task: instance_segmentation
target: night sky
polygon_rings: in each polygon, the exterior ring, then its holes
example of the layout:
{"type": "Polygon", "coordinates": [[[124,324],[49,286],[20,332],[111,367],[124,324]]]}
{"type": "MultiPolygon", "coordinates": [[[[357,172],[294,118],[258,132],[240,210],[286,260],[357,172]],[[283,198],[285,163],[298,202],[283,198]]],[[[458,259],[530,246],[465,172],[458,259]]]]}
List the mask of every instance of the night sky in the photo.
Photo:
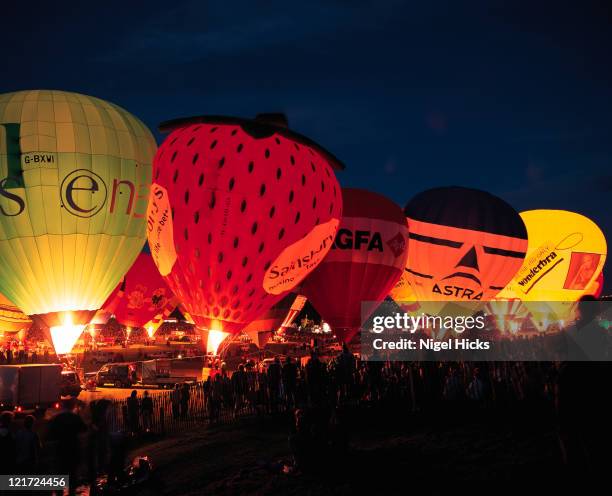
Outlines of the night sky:
{"type": "MultiPolygon", "coordinates": [[[[520,1],[440,1],[424,2],[335,0],[286,1],[120,1],[94,2],[12,2],[2,5],[0,37],[3,49],[0,92],[39,88],[69,90],[97,96],[125,107],[154,129],[161,120],[202,113],[253,116],[259,112],[284,111],[292,128],[316,140],[346,163],[347,169],[338,176],[344,186],[364,187],[387,195],[403,206],[416,192],[438,185],[460,185],[488,190],[512,203],[517,209],[560,208],[580,212],[595,220],[612,240],[612,214],[609,207],[612,188],[612,8],[609,2],[574,2],[571,9],[558,2],[520,1]]],[[[606,288],[612,289],[612,276],[608,276],[606,288]]]]}

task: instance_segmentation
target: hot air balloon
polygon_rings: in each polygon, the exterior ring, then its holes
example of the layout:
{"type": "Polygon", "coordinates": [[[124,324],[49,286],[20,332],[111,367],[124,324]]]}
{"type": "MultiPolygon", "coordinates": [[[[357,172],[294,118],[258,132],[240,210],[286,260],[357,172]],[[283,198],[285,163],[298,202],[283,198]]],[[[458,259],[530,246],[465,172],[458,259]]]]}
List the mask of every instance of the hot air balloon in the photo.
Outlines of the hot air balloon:
{"type": "Polygon", "coordinates": [[[243,330],[258,347],[262,348],[270,338],[274,332],[285,329],[291,325],[304,306],[307,299],[303,296],[290,293],[263,314],[253,321],[243,330]]]}
{"type": "Polygon", "coordinates": [[[3,334],[4,337],[11,336],[18,336],[21,341],[25,337],[25,333],[30,327],[33,322],[7,299],[7,298],[0,294],[0,338],[3,334]]]}
{"type": "Polygon", "coordinates": [[[535,325],[541,332],[546,331],[549,327],[562,328],[566,321],[571,318],[575,303],[585,294],[601,273],[606,259],[607,249],[605,237],[597,225],[585,216],[572,212],[560,210],[533,210],[520,213],[529,234],[528,252],[524,262],[512,280],[500,294],[498,298],[519,299],[525,303],[535,325]]]}
{"type": "Polygon", "coordinates": [[[344,188],[342,192],[344,214],[332,250],[317,269],[305,280],[301,291],[330,325],[338,338],[348,343],[358,331],[363,322],[375,308],[362,309],[362,302],[381,302],[401,277],[408,255],[408,232],[405,217],[400,207],[384,196],[365,190],[344,188]]]}
{"type": "Polygon", "coordinates": [[[119,324],[129,328],[140,328],[146,326],[147,322],[164,312],[169,307],[176,308],[178,302],[157,269],[151,255],[147,244],[123,279],[104,304],[103,309],[106,313],[114,315],[119,324]]]}
{"type": "Polygon", "coordinates": [[[68,92],[35,90],[0,95],[0,291],[27,314],[40,321],[48,329],[57,353],[68,353],[85,326],[135,260],[145,241],[146,210],[151,179],[151,164],[156,145],[150,131],[136,118],[121,108],[97,98],[68,92]]]}
{"type": "Polygon", "coordinates": [[[405,212],[408,218],[409,236],[409,258],[406,270],[414,293],[421,302],[442,301],[490,301],[512,278],[523,262],[527,248],[527,231],[518,213],[503,200],[487,192],[461,187],[442,187],[425,191],[417,195],[406,205],[405,212]]]}
{"type": "Polygon", "coordinates": [[[148,230],[149,242],[156,265],[201,331],[216,330],[235,334],[281,299],[317,266],[331,248],[341,214],[342,200],[334,169],[343,168],[337,159],[310,140],[287,129],[281,118],[268,115],[253,120],[225,117],[199,117],[179,120],[161,125],[162,130],[173,130],[160,147],[154,162],[154,179],[148,213],[148,230]]]}

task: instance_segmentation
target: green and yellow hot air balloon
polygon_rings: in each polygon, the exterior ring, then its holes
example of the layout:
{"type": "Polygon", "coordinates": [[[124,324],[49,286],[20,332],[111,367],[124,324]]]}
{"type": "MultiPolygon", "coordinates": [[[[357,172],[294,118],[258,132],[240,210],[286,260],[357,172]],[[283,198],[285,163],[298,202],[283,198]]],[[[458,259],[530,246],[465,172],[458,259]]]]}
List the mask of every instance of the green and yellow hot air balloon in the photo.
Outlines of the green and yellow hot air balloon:
{"type": "Polygon", "coordinates": [[[0,291],[26,314],[42,323],[48,328],[57,353],[68,353],[84,327],[140,253],[145,240],[147,200],[151,182],[152,160],[156,147],[154,137],[142,122],[118,106],[94,97],[63,91],[34,90],[0,94],[0,291]]]}

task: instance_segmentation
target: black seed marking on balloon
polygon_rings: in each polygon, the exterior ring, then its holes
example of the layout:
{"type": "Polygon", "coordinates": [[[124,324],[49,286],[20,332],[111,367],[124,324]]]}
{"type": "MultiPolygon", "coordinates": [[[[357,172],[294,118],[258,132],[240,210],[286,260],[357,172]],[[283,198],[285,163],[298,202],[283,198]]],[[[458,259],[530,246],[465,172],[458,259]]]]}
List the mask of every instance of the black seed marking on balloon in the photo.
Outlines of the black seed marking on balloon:
{"type": "Polygon", "coordinates": [[[210,132],[211,134],[215,132],[218,128],[216,127],[212,127],[214,128],[211,128],[210,132]]]}
{"type": "Polygon", "coordinates": [[[226,319],[229,317],[230,313],[231,313],[229,309],[226,309],[223,313],[223,318],[226,319]]]}
{"type": "Polygon", "coordinates": [[[274,217],[275,213],[275,206],[272,206],[269,212],[269,217],[272,218],[274,217]]]}
{"type": "Polygon", "coordinates": [[[294,193],[292,189],[289,194],[289,203],[292,203],[294,198],[294,193]]]}
{"type": "Polygon", "coordinates": [[[175,214],[174,207],[172,207],[171,210],[171,215],[173,220],[174,220],[175,214]]]}
{"type": "Polygon", "coordinates": [[[192,165],[195,165],[198,159],[199,155],[198,153],[195,153],[192,159],[192,165]]]}
{"type": "Polygon", "coordinates": [[[294,146],[297,151],[301,150],[300,149],[299,145],[296,143],[294,143],[294,146]]]}
{"type": "Polygon", "coordinates": [[[302,186],[305,186],[306,182],[306,177],[303,173],[302,175],[301,182],[302,182],[302,186]]]}
{"type": "Polygon", "coordinates": [[[256,234],[258,227],[258,226],[257,222],[254,222],[251,228],[251,231],[252,235],[256,234]]]}
{"type": "MultiPolygon", "coordinates": [[[[210,278],[212,275],[212,271],[210,266],[208,266],[207,269],[207,276],[210,278]]],[[[209,301],[212,301],[212,298],[209,298],[209,301]]]]}
{"type": "Polygon", "coordinates": [[[188,231],[186,227],[184,230],[184,236],[185,240],[188,240],[188,231]]]}
{"type": "Polygon", "coordinates": [[[237,152],[239,153],[241,152],[243,148],[243,144],[241,144],[243,143],[239,144],[237,148],[237,152]]]}
{"type": "Polygon", "coordinates": [[[323,181],[321,181],[321,191],[324,192],[325,190],[325,186],[323,181]]]}
{"type": "Polygon", "coordinates": [[[320,221],[320,219],[318,216],[315,222],[315,226],[318,225],[319,225],[320,221]]]}
{"type": "Polygon", "coordinates": [[[317,200],[316,195],[314,198],[313,196],[312,208],[314,209],[316,208],[317,200]]]}
{"type": "Polygon", "coordinates": [[[194,220],[195,224],[198,224],[200,216],[199,211],[196,211],[194,214],[194,220]]]}
{"type": "Polygon", "coordinates": [[[218,167],[221,168],[224,166],[225,161],[225,157],[223,157],[219,160],[218,167]]]}
{"type": "Polygon", "coordinates": [[[252,279],[253,275],[252,273],[248,275],[246,279],[246,282],[249,283],[252,279]]]}
{"type": "Polygon", "coordinates": [[[239,238],[237,237],[235,237],[233,242],[233,246],[235,250],[238,247],[239,243],[239,238]]]}
{"type": "Polygon", "coordinates": [[[224,258],[223,252],[219,252],[218,255],[217,260],[218,258],[218,263],[222,263],[224,258]]]}
{"type": "MultiPolygon", "coordinates": [[[[232,304],[232,308],[234,309],[238,308],[239,304],[239,300],[235,300],[232,304]]],[[[234,286],[234,290],[232,291],[235,295],[235,292],[237,292],[238,288],[237,286],[234,286]]]]}
{"type": "Polygon", "coordinates": [[[217,143],[217,140],[215,140],[211,143],[210,148],[211,150],[214,149],[217,143]]]}
{"type": "Polygon", "coordinates": [[[254,167],[254,163],[251,161],[248,165],[248,172],[251,173],[253,172],[254,167]]]}
{"type": "Polygon", "coordinates": [[[252,297],[255,292],[255,291],[254,287],[248,294],[249,297],[252,297]]]}
{"type": "Polygon", "coordinates": [[[281,168],[277,168],[276,175],[277,180],[281,180],[280,179],[282,175],[282,173],[281,168]]]}
{"type": "Polygon", "coordinates": [[[175,170],[175,172],[173,176],[173,183],[176,183],[177,180],[179,175],[179,170],[177,170],[179,169],[175,170]]]}
{"type": "Polygon", "coordinates": [[[281,143],[279,138],[277,137],[275,137],[275,141],[277,145],[280,145],[281,143]]]}
{"type": "Polygon", "coordinates": [[[313,172],[317,171],[316,170],[315,164],[312,161],[310,164],[313,172]]]}
{"type": "Polygon", "coordinates": [[[237,133],[237,129],[235,129],[231,132],[231,136],[235,136],[237,133]]]}
{"type": "Polygon", "coordinates": [[[261,242],[258,248],[258,252],[261,253],[263,252],[265,246],[263,242],[261,242]]]}
{"type": "Polygon", "coordinates": [[[229,270],[228,271],[226,274],[227,281],[228,280],[230,280],[232,276],[232,272],[233,271],[229,270]]]}
{"type": "Polygon", "coordinates": [[[295,165],[295,159],[293,155],[291,155],[290,158],[291,165],[295,165]]]}
{"type": "Polygon", "coordinates": [[[297,212],[296,214],[294,223],[297,224],[299,221],[301,216],[300,212],[297,212]]]}
{"type": "Polygon", "coordinates": [[[265,264],[264,269],[266,272],[270,267],[271,265],[271,261],[269,261],[265,264]]]}
{"type": "Polygon", "coordinates": [[[195,137],[193,137],[187,142],[187,146],[191,146],[195,140],[195,137]]]}
{"type": "Polygon", "coordinates": [[[329,214],[331,214],[333,209],[333,203],[331,203],[329,209],[329,214]]]}
{"type": "Polygon", "coordinates": [[[207,237],[208,244],[211,244],[212,242],[212,233],[209,233],[207,237]]]}
{"type": "Polygon", "coordinates": [[[248,261],[248,257],[244,256],[246,257],[243,257],[242,262],[242,266],[245,267],[247,265],[248,261]]]}
{"type": "Polygon", "coordinates": [[[194,257],[199,259],[200,257],[200,252],[199,248],[195,248],[194,251],[194,257]]]}
{"type": "Polygon", "coordinates": [[[249,309],[253,306],[253,302],[251,302],[247,305],[246,310],[251,310],[249,309]]]}
{"type": "Polygon", "coordinates": [[[214,286],[214,289],[218,294],[219,290],[220,292],[221,286],[220,282],[217,281],[214,286]]]}
{"type": "Polygon", "coordinates": [[[232,177],[229,182],[229,190],[230,192],[233,188],[235,183],[235,179],[232,177]]]}
{"type": "Polygon", "coordinates": [[[247,205],[246,200],[243,200],[241,203],[241,208],[240,206],[241,213],[244,213],[246,209],[247,205]]]}
{"type": "Polygon", "coordinates": [[[268,159],[270,157],[270,153],[269,149],[267,149],[265,150],[265,154],[264,154],[266,159],[268,159]]]}
{"type": "Polygon", "coordinates": [[[335,199],[336,196],[336,187],[334,184],[333,191],[333,195],[335,199]]]}
{"type": "Polygon", "coordinates": [[[195,132],[201,128],[201,126],[199,125],[197,126],[195,126],[192,130],[192,132],[195,132]]]}
{"type": "Polygon", "coordinates": [[[178,137],[178,136],[176,137],[172,140],[170,144],[173,145],[175,145],[173,144],[177,141],[178,137]]]}
{"type": "Polygon", "coordinates": [[[329,167],[326,167],[325,170],[328,177],[330,177],[330,172],[329,167]]]}
{"type": "Polygon", "coordinates": [[[265,184],[262,183],[260,187],[260,196],[263,196],[265,194],[266,188],[265,184]]]}
{"type": "Polygon", "coordinates": [[[185,204],[188,204],[189,202],[189,190],[186,190],[184,196],[184,200],[185,204]]]}
{"type": "Polygon", "coordinates": [[[215,192],[211,192],[211,198],[209,204],[210,209],[214,209],[214,207],[216,203],[216,197],[215,192]]]}
{"type": "Polygon", "coordinates": [[[156,180],[159,178],[160,170],[161,169],[157,168],[155,176],[156,180]]]}
{"type": "Polygon", "coordinates": [[[201,173],[199,177],[198,184],[200,186],[202,186],[204,179],[204,173],[201,173]]]}
{"type": "Polygon", "coordinates": [[[173,163],[177,155],[178,151],[174,151],[174,152],[171,158],[170,162],[173,163]]]}
{"type": "Polygon", "coordinates": [[[280,240],[284,237],[285,231],[285,229],[283,228],[281,228],[278,235],[278,239],[280,240]]]}
{"type": "Polygon", "coordinates": [[[315,155],[314,151],[310,148],[309,147],[309,151],[312,156],[316,156],[315,155]]]}

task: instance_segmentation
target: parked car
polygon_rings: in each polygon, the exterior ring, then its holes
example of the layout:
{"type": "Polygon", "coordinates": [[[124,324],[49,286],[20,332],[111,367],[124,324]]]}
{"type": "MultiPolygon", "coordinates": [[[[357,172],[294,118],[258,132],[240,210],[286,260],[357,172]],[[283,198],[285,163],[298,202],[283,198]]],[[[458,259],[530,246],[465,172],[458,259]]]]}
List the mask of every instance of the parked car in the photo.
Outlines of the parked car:
{"type": "Polygon", "coordinates": [[[78,397],[82,389],[80,379],[78,375],[75,371],[71,370],[64,370],[61,374],[61,381],[60,392],[61,396],[67,396],[78,397]]]}

